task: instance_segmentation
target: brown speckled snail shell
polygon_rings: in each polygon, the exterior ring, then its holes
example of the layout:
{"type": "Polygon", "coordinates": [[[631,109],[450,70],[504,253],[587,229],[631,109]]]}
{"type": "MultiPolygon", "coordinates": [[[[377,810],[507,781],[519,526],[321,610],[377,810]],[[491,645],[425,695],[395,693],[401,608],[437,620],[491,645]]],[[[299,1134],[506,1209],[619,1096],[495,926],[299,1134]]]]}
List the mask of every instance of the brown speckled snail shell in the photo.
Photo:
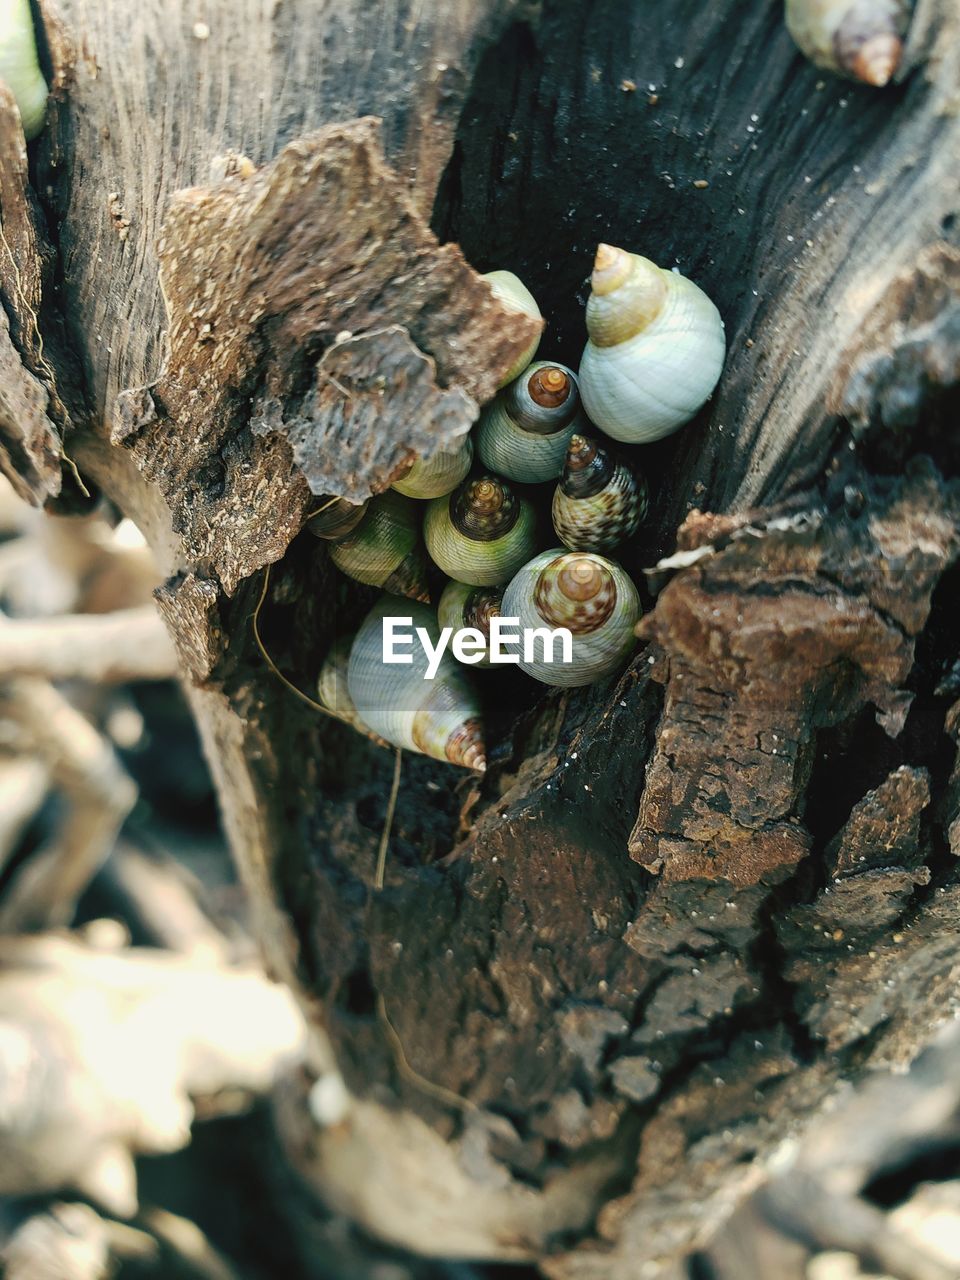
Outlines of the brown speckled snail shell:
{"type": "Polygon", "coordinates": [[[469,673],[446,651],[432,680],[424,679],[428,664],[422,646],[415,642],[408,651],[413,655],[411,664],[388,664],[383,661],[383,618],[389,616],[412,618],[412,628],[423,627],[429,634],[433,645],[440,639],[436,612],[428,606],[385,595],[374,607],[361,625],[351,647],[347,675],[349,693],[359,718],[375,733],[393,745],[480,771],[486,768],[483,719],[479,699],[469,673]]]}
{"type": "MultiPolygon", "coordinates": [[[[489,641],[490,617],[499,614],[504,589],[500,586],[478,587],[450,580],[444,588],[438,604],[438,620],[441,628],[450,627],[456,632],[463,628],[472,628],[478,631],[489,641]]],[[[485,655],[475,665],[482,668],[490,667],[489,657],[485,655]]]]}
{"type": "Polygon", "coordinates": [[[536,483],[553,479],[560,474],[568,441],[582,419],[577,379],[573,371],[555,362],[537,361],[527,367],[519,377],[502,390],[482,414],[476,430],[477,450],[483,466],[518,483],[536,483]]]}
{"type": "Polygon", "coordinates": [[[640,613],[639,597],[632,581],[620,566],[594,552],[573,552],[557,547],[539,554],[520,570],[506,589],[500,611],[504,618],[518,618],[520,629],[567,627],[572,636],[572,663],[566,664],[556,660],[549,663],[540,660],[541,650],[533,662],[521,658],[520,668],[545,684],[562,687],[582,687],[615,672],[624,665],[635,644],[634,629],[640,613]]]}
{"type": "Polygon", "coordinates": [[[900,63],[910,12],[909,0],[786,0],[786,21],[789,32],[802,52],[818,66],[875,87],[883,87],[890,82],[900,63]]]}
{"type": "Polygon", "coordinates": [[[39,66],[36,38],[30,4],[30,0],[0,0],[0,80],[8,85],[16,101],[25,137],[29,142],[40,133],[44,125],[48,90],[39,66]]]}
{"type": "MultiPolygon", "coordinates": [[[[498,300],[509,310],[522,313],[536,319],[543,319],[536,301],[530,291],[514,273],[506,270],[494,270],[480,277],[487,281],[498,300]]],[[[509,384],[522,372],[533,359],[539,346],[540,334],[517,359],[507,372],[502,381],[501,386],[509,384]]]]}
{"type": "Polygon", "coordinates": [[[579,434],[574,434],[569,445],[560,482],[555,491],[552,504],[552,515],[555,531],[563,544],[573,550],[607,552],[634,535],[647,510],[648,498],[646,482],[629,468],[616,460],[599,444],[579,434]]]}
{"type": "Polygon", "coordinates": [[[473,460],[473,443],[468,435],[456,449],[437,453],[427,460],[416,459],[400,479],[394,482],[393,489],[402,494],[415,499],[430,499],[447,494],[463,480],[469,471],[473,460]]]}
{"type": "Polygon", "coordinates": [[[435,499],[429,503],[424,522],[424,534],[429,555],[443,572],[458,581],[476,586],[498,585],[507,582],[536,549],[536,517],[530,502],[519,494],[503,479],[489,474],[464,482],[447,497],[435,499]]]}
{"type": "Polygon", "coordinates": [[[414,501],[390,490],[371,499],[363,518],[353,531],[341,540],[331,545],[330,559],[346,575],[364,584],[381,587],[395,595],[403,595],[416,600],[429,601],[426,579],[427,564],[421,539],[419,510],[414,501]]]}
{"type": "Polygon", "coordinates": [[[314,516],[308,519],[306,527],[314,536],[326,540],[337,540],[343,538],[357,526],[366,512],[369,503],[354,504],[343,498],[338,498],[328,506],[325,502],[314,516]]]}

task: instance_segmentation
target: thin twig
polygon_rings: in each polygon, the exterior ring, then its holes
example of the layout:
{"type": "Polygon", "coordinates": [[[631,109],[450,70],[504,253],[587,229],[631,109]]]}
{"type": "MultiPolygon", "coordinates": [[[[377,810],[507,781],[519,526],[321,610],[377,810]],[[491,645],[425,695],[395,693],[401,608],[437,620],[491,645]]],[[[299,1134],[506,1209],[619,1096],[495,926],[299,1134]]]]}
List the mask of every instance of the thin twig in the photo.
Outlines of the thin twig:
{"type": "Polygon", "coordinates": [[[394,818],[400,783],[402,756],[402,748],[396,747],[393,778],[385,816],[384,824],[379,845],[374,881],[374,888],[378,893],[384,888],[385,868],[390,836],[394,818]]]}
{"type": "Polygon", "coordinates": [[[377,1012],[382,1022],[394,1052],[397,1068],[400,1075],[415,1087],[445,1104],[470,1113],[478,1113],[481,1109],[471,1100],[463,1097],[451,1090],[436,1084],[422,1075],[409,1063],[401,1040],[388,1016],[383,995],[377,994],[377,1012]]]}

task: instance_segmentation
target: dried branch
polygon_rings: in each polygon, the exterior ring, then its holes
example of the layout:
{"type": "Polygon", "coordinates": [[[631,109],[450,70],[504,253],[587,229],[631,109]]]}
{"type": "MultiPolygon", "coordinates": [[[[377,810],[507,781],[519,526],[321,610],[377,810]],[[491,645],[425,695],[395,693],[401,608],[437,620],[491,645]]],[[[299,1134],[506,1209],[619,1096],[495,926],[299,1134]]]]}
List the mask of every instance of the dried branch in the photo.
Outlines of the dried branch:
{"type": "Polygon", "coordinates": [[[173,645],[160,617],[151,605],[104,614],[75,615],[39,620],[3,620],[0,624],[0,674],[40,676],[53,680],[79,679],[103,683],[121,683],[129,681],[170,679],[176,677],[177,665],[173,645]]]}

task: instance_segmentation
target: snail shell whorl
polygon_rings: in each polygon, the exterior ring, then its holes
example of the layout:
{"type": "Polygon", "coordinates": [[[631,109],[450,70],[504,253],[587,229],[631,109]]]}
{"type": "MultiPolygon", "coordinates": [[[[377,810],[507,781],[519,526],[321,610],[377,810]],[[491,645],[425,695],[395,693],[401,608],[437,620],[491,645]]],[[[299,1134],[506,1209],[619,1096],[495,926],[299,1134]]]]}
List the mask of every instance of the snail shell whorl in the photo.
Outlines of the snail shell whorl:
{"type": "Polygon", "coordinates": [[[456,449],[437,453],[427,460],[416,459],[402,477],[393,484],[393,489],[406,496],[417,499],[430,499],[447,494],[463,480],[469,471],[473,460],[473,443],[468,435],[456,449]]]}
{"type": "MultiPolygon", "coordinates": [[[[477,587],[451,580],[444,588],[438,604],[438,620],[441,628],[450,627],[455,631],[467,627],[476,629],[489,641],[490,618],[500,613],[503,594],[503,587],[477,587]]],[[[472,664],[482,668],[489,667],[489,658],[485,655],[479,662],[472,664]]]]}
{"type": "Polygon", "coordinates": [[[506,481],[494,476],[485,475],[463,483],[447,497],[435,499],[428,505],[424,523],[424,533],[428,550],[435,563],[451,578],[475,586],[491,586],[506,582],[529,557],[536,547],[536,518],[531,504],[516,493],[506,481]]]}
{"type": "MultiPolygon", "coordinates": [[[[537,319],[543,319],[535,299],[525,285],[514,273],[504,270],[497,270],[484,274],[481,278],[487,281],[497,299],[509,310],[522,313],[537,319]]],[[[540,334],[517,359],[504,376],[500,385],[505,386],[514,380],[532,361],[539,346],[540,334]]]]}
{"type": "Polygon", "coordinates": [[[317,537],[326,540],[337,540],[343,538],[358,525],[366,512],[369,503],[354,504],[343,498],[337,498],[335,502],[328,506],[323,506],[307,523],[306,528],[317,537]]]}
{"type": "Polygon", "coordinates": [[[639,599],[633,583],[620,566],[595,553],[569,552],[557,548],[542,553],[525,565],[507,587],[500,610],[504,617],[518,617],[520,628],[565,627],[572,633],[573,661],[568,665],[556,660],[551,663],[521,660],[521,669],[544,683],[561,687],[577,687],[589,684],[617,670],[626,660],[634,645],[634,629],[640,612],[639,599]]]}
{"type": "Polygon", "coordinates": [[[484,466],[513,480],[532,483],[553,479],[560,473],[567,444],[581,418],[579,388],[573,371],[555,362],[538,361],[532,364],[484,410],[477,428],[477,449],[484,466]]]}
{"type": "Polygon", "coordinates": [[[413,628],[423,627],[436,645],[440,632],[435,612],[427,606],[384,595],[365,618],[351,647],[348,668],[348,690],[359,715],[372,731],[394,745],[479,770],[485,769],[483,722],[478,696],[466,670],[460,667],[447,650],[442,657],[434,680],[426,680],[427,660],[420,643],[415,639],[412,648],[412,663],[405,665],[383,663],[383,618],[387,616],[411,617],[413,628]]]}
{"type": "Polygon", "coordinates": [[[786,19],[788,30],[800,49],[817,65],[873,86],[882,87],[891,80],[901,60],[910,7],[906,0],[786,0],[786,19]]]}
{"type": "Polygon", "coordinates": [[[368,734],[369,730],[360,717],[349,693],[347,678],[350,651],[353,641],[353,636],[344,636],[335,640],[321,666],[316,687],[320,703],[338,717],[364,734],[368,734]]]}
{"type": "Polygon", "coordinates": [[[348,576],[368,585],[383,587],[389,593],[424,601],[430,600],[426,583],[426,560],[420,537],[419,516],[416,505],[412,499],[388,491],[371,500],[364,517],[353,531],[331,547],[330,558],[337,567],[348,576]]]}
{"type": "Polygon", "coordinates": [[[664,271],[649,260],[603,244],[597,252],[586,316],[589,337],[579,369],[580,389],[584,409],[591,420],[614,439],[635,443],[650,442],[671,434],[696,414],[719,380],[725,354],[723,323],[714,304],[696,285],[678,273],[664,271]]]}
{"type": "Polygon", "coordinates": [[[646,515],[648,501],[647,484],[629,468],[613,459],[607,451],[585,437],[575,434],[571,439],[560,484],[555,491],[552,504],[553,525],[559,538],[569,549],[586,551],[608,551],[630,538],[646,515]]]}
{"type": "Polygon", "coordinates": [[[36,40],[29,0],[0,0],[0,79],[6,82],[13,94],[19,110],[25,138],[30,141],[40,133],[44,125],[48,92],[47,86],[39,67],[36,40]]]}

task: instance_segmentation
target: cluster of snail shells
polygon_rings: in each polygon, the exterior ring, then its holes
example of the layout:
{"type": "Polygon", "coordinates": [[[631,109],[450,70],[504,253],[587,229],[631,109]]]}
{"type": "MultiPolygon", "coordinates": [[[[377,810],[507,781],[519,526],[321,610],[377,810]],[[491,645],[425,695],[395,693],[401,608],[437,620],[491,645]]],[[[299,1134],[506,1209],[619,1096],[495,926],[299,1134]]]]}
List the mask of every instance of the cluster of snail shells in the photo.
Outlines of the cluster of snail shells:
{"type": "Polygon", "coordinates": [[[48,90],[39,66],[36,39],[29,0],[0,0],[0,81],[5,82],[11,91],[17,104],[25,137],[29,142],[40,133],[44,125],[48,90]]]}
{"type": "MultiPolygon", "coordinates": [[[[334,645],[321,670],[318,688],[322,703],[351,725],[397,746],[477,769],[485,766],[483,719],[476,675],[445,650],[434,679],[424,679],[428,661],[421,645],[413,643],[411,664],[384,663],[382,622],[386,616],[408,617],[436,643],[441,628],[472,628],[489,642],[491,617],[518,618],[520,631],[568,631],[573,661],[547,661],[544,646],[519,655],[521,670],[545,684],[568,687],[587,685],[621,670],[631,651],[641,604],[633,581],[607,554],[631,538],[647,513],[647,489],[642,477],[597,440],[594,425],[619,441],[638,443],[659,439],[690,420],[713,391],[726,353],[722,322],[712,302],[690,281],[625,251],[602,245],[597,253],[587,314],[588,342],[578,374],[560,363],[534,359],[538,343],[531,344],[468,438],[425,460],[414,460],[389,490],[360,507],[336,501],[315,514],[308,527],[331,543],[330,559],[343,573],[385,591],[354,637],[334,645]],[[547,548],[526,485],[554,484],[551,513],[556,539],[562,544],[547,548]],[[427,557],[449,577],[435,610],[427,604],[427,557]]],[[[510,272],[493,272],[486,279],[505,306],[540,317],[530,292],[510,272]]],[[[472,666],[492,667],[486,652],[472,666]]]]}

